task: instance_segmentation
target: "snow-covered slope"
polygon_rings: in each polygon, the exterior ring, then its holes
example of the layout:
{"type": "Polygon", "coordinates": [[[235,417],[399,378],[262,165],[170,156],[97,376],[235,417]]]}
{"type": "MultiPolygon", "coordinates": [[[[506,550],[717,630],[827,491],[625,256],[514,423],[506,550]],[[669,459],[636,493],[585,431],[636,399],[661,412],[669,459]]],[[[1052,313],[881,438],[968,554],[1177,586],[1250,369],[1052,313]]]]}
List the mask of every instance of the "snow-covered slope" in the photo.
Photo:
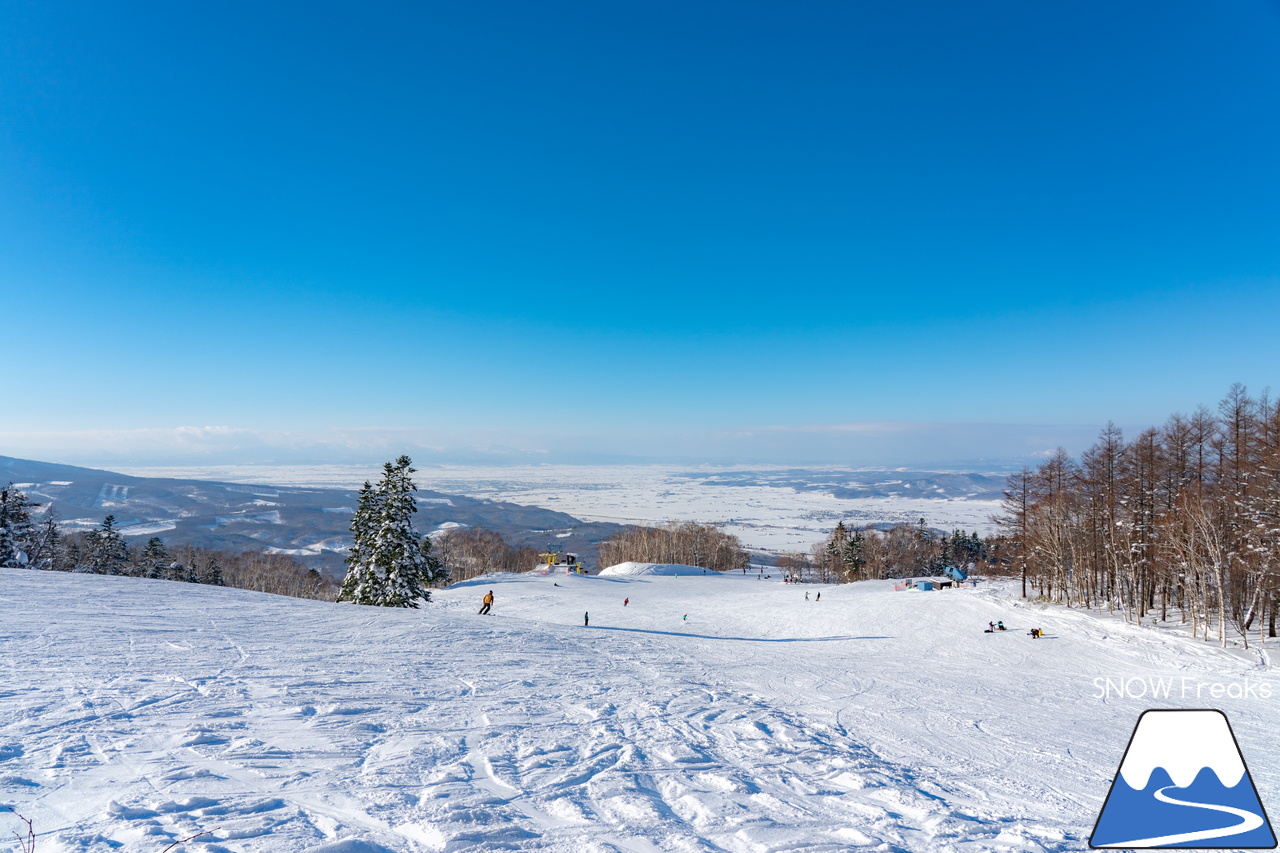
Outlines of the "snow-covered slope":
{"type": "Polygon", "coordinates": [[[681,564],[662,564],[628,561],[602,569],[598,576],[607,577],[673,576],[708,575],[708,571],[700,567],[681,564]]]}
{"type": "MultiPolygon", "coordinates": [[[[1218,707],[1227,712],[1265,804],[1280,795],[1273,703],[1256,698],[1258,683],[1280,696],[1280,685],[1257,658],[1075,612],[1033,609],[996,587],[900,594],[885,582],[836,587],[790,586],[755,576],[492,576],[457,585],[421,611],[378,610],[157,581],[0,570],[0,800],[34,821],[41,853],[154,851],[199,832],[210,833],[178,849],[205,853],[536,850],[543,851],[996,851],[1083,850],[1139,714],[1148,707],[1218,707]],[[1154,701],[1103,695],[1095,680],[1179,678],[1192,694],[1154,701]],[[1247,680],[1256,692],[1211,700],[1195,688],[1247,680]],[[496,597],[493,616],[475,615],[489,588],[496,597]],[[1011,627],[1003,634],[981,633],[992,619],[1011,627]],[[1046,640],[1027,637],[1029,627],[1044,628],[1046,640]]],[[[0,838],[21,826],[0,814],[0,838]]]]}

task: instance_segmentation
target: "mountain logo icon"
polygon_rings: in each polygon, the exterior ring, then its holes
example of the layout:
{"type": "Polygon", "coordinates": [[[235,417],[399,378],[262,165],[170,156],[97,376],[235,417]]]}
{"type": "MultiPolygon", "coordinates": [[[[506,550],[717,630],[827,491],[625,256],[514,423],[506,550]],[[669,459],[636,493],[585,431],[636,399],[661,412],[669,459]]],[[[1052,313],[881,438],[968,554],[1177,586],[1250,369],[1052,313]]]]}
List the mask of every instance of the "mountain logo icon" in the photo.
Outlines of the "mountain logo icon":
{"type": "Polygon", "coordinates": [[[1226,716],[1218,710],[1150,710],[1141,714],[1090,839],[1091,849],[1275,849],[1277,841],[1226,716]]]}

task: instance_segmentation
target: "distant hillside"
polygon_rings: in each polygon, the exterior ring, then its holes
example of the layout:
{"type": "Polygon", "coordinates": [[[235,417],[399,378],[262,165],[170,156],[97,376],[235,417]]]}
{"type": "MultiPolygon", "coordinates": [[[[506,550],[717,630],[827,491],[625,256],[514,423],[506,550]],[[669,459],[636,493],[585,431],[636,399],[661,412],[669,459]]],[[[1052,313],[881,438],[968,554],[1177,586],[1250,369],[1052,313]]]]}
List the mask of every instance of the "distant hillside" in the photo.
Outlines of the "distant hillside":
{"type": "MultiPolygon", "coordinates": [[[[138,477],[102,470],[0,456],[0,484],[14,482],[34,501],[55,510],[65,530],[84,530],[98,526],[107,514],[114,515],[125,536],[137,541],[157,535],[170,545],[188,545],[234,551],[272,549],[294,555],[308,565],[341,577],[345,552],[350,544],[349,525],[357,500],[357,490],[250,485],[194,480],[138,477]]],[[[583,522],[567,514],[541,508],[421,490],[418,494],[417,526],[424,534],[452,526],[479,526],[500,532],[510,543],[574,551],[593,564],[596,543],[619,529],[618,524],[583,522]]],[[[372,481],[380,472],[370,471],[372,481]]]]}

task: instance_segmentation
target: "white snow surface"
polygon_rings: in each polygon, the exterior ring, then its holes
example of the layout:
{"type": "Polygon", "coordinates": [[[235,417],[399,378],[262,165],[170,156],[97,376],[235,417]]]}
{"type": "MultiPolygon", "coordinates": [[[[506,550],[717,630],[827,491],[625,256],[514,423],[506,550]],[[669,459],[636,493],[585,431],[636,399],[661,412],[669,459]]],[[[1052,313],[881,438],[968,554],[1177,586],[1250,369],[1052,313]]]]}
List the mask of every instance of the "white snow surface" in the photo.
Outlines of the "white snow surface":
{"type": "MultiPolygon", "coordinates": [[[[1011,853],[1083,850],[1139,714],[1148,708],[1205,708],[1194,685],[1250,682],[1280,693],[1264,657],[1076,611],[1028,605],[999,583],[930,593],[895,593],[892,583],[791,586],[752,575],[607,577],[491,575],[453,586],[420,610],[376,609],[154,580],[0,569],[0,801],[34,822],[40,853],[157,852],[200,831],[210,833],[177,848],[184,853],[362,853],[513,850],[606,853],[808,851],[1011,853]],[[1100,696],[1095,678],[1183,678],[1193,695],[1158,700],[1100,696]],[[476,615],[486,590],[495,593],[493,616],[476,615]],[[1011,628],[1003,634],[981,632],[994,619],[1011,628]]],[[[1237,693],[1212,702],[1228,713],[1264,803],[1280,795],[1274,702],[1237,693]]],[[[0,813],[0,838],[24,828],[12,814],[0,813]]]]}
{"type": "Polygon", "coordinates": [[[663,576],[692,575],[708,575],[707,569],[701,567],[679,564],[662,564],[628,561],[602,569],[598,576],[607,577],[663,576]]]}

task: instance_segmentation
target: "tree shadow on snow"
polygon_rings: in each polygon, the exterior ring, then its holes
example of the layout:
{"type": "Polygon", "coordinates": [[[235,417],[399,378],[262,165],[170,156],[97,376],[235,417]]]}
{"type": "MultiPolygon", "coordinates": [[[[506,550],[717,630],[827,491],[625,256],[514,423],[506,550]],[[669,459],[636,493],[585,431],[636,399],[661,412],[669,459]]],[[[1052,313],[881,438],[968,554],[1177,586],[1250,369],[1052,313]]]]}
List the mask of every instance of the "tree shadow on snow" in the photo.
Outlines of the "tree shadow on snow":
{"type": "Polygon", "coordinates": [[[807,638],[768,638],[709,635],[687,632],[667,631],[609,626],[593,626],[589,629],[608,631],[613,631],[718,640],[770,643],[798,643],[861,640],[884,640],[896,638],[884,636],[855,636],[851,635],[807,638]]]}

